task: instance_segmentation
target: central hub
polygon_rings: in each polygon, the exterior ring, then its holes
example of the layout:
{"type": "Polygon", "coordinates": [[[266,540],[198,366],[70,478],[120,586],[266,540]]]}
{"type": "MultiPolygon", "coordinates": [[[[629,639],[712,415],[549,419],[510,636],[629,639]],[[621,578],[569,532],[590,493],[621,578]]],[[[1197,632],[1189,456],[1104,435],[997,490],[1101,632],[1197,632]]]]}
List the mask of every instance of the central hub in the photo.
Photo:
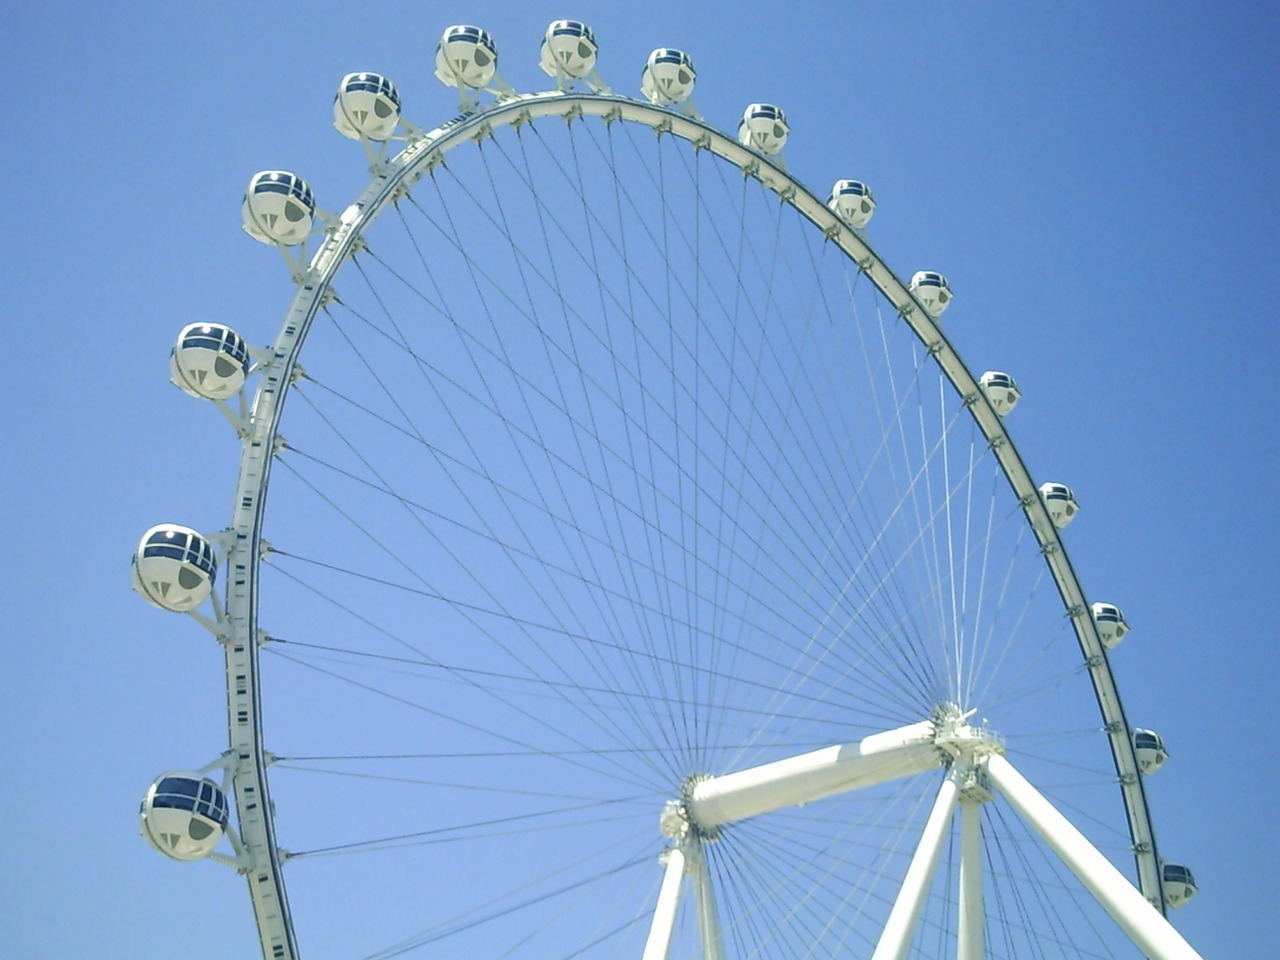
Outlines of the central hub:
{"type": "Polygon", "coordinates": [[[974,725],[969,722],[976,710],[962,711],[958,705],[945,702],[935,710],[933,720],[935,732],[934,741],[939,750],[949,758],[948,763],[958,776],[961,794],[965,799],[982,802],[992,800],[992,795],[987,785],[983,764],[985,758],[994,754],[1005,754],[1005,738],[984,724],[974,725]]]}
{"type": "Polygon", "coordinates": [[[712,779],[711,774],[698,773],[690,775],[682,782],[679,799],[670,800],[665,803],[659,820],[660,832],[679,844],[692,836],[704,840],[715,840],[718,832],[715,828],[705,829],[695,820],[691,813],[691,807],[695,788],[700,783],[712,779]]]}
{"type": "Polygon", "coordinates": [[[678,843],[684,840],[689,834],[691,827],[686,806],[682,800],[669,800],[665,804],[659,820],[660,831],[665,836],[678,843]]]}

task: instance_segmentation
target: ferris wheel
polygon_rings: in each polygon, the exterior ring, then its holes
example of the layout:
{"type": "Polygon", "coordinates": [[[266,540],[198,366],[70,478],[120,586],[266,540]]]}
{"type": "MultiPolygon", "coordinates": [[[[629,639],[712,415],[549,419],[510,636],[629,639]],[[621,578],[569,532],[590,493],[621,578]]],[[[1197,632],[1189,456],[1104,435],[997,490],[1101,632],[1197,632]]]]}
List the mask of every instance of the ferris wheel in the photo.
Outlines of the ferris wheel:
{"type": "Polygon", "coordinates": [[[170,355],[173,383],[218,407],[242,441],[231,521],[152,526],[134,551],[133,585],[152,605],[193,616],[225,651],[228,745],[220,755],[157,776],[142,801],[142,834],[170,858],[229,865],[247,884],[263,957],[833,957],[1198,956],[1165,918],[1196,890],[1189,869],[1160,859],[1142,780],[1168,757],[1161,738],[1125,718],[1110,657],[1129,627],[1116,603],[1090,599],[1069,560],[1062,533],[1080,509],[1067,483],[1034,481],[1008,430],[1022,390],[1009,371],[970,369],[942,330],[952,286],[934,269],[900,280],[866,238],[877,201],[853,170],[815,194],[783,162],[790,125],[778,105],[750,103],[731,135],[706,122],[692,100],[697,70],[686,52],[657,48],[643,66],[638,100],[606,87],[590,27],[567,19],[548,26],[538,59],[553,88],[520,94],[499,75],[496,42],[478,26],[450,26],[438,44],[435,75],[459,94],[460,114],[430,130],[407,121],[393,81],[370,71],[344,76],[333,104],[336,130],[362,147],[372,179],[341,213],[326,213],[301,174],[273,169],[252,176],[241,207],[247,234],[282,253],[296,293],[268,348],[213,319],[183,327],[170,355]]]}

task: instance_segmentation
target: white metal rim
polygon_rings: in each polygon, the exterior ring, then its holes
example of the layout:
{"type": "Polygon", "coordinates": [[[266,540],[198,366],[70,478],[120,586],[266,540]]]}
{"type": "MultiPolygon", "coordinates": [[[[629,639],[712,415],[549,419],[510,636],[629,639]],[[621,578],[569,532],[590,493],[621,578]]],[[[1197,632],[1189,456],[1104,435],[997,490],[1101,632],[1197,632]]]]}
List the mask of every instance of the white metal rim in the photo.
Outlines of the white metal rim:
{"type": "Polygon", "coordinates": [[[716,155],[753,176],[806,217],[855,263],[912,329],[966,403],[1024,509],[1057,586],[1089,670],[1110,743],[1127,813],[1141,891],[1164,911],[1156,845],[1139,768],[1120,698],[1097,627],[1054,523],[998,414],[933,318],[871,247],[785,170],[703,122],[633,99],[593,94],[552,92],[513,96],[443,124],[412,143],[382,168],[341,218],[314,255],[263,366],[241,459],[231,528],[235,546],[228,551],[226,672],[230,748],[236,759],[235,795],[240,832],[252,866],[247,875],[265,958],[294,960],[298,955],[275,836],[266,772],[269,760],[262,743],[258,651],[264,640],[257,623],[257,598],[265,501],[283,406],[308,331],[342,264],[354,253],[366,228],[410,185],[436,165],[454,147],[487,137],[494,129],[544,117],[582,118],[587,116],[639,124],[685,140],[716,155]]]}

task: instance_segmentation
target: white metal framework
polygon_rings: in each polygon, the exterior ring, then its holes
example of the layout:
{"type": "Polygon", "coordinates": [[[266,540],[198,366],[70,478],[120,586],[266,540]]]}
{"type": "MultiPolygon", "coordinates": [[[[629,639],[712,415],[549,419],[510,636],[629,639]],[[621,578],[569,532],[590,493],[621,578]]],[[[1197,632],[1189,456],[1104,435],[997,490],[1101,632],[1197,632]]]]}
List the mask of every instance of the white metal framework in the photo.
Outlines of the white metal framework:
{"type": "Polygon", "coordinates": [[[374,159],[374,179],[325,231],[271,348],[258,359],[256,396],[236,422],[244,438],[216,630],[224,644],[237,842],[266,959],[302,955],[284,879],[288,862],[373,850],[394,863],[361,874],[348,865],[305,885],[308,917],[323,929],[339,906],[365,918],[383,902],[368,876],[430,889],[414,915],[369,921],[368,956],[395,956],[442,942],[452,955],[799,956],[835,954],[1005,956],[1078,925],[1103,944],[1109,931],[1055,918],[1059,893],[1021,896],[1045,873],[1009,814],[985,814],[1006,798],[1148,957],[1196,956],[1166,922],[1157,852],[1136,752],[1100,632],[1047,505],[987,394],[921,301],[856,231],[775,161],[689,114],[604,92],[576,93],[562,75],[554,92],[500,97],[426,133],[415,130],[398,156],[374,159]],[[1128,821],[1104,842],[1131,850],[1136,887],[1018,773],[1020,735],[1038,772],[1092,765],[1094,781],[1068,801],[1091,818],[1128,821]],[[360,783],[338,839],[328,808],[310,824],[301,807],[327,808],[323,776],[342,765],[360,783]],[[369,750],[358,696],[370,698],[390,748],[369,750]],[[388,783],[419,785],[419,800],[387,801],[388,783]],[[394,763],[429,760],[431,772],[406,775],[394,763]],[[316,906],[337,878],[346,884],[330,908],[316,906]],[[413,869],[396,859],[405,847],[428,855],[413,869]],[[495,888],[468,901],[470,884],[495,888]]]}

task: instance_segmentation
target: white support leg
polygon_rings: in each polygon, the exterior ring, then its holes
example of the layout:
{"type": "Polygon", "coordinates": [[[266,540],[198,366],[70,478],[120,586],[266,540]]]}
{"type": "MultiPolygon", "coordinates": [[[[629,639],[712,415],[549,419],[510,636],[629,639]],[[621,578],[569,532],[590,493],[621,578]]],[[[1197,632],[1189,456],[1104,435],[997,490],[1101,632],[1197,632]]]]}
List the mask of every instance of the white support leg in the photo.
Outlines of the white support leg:
{"type": "Polygon", "coordinates": [[[991,755],[986,762],[989,780],[1021,816],[1030,823],[1147,957],[1153,960],[1203,960],[1200,956],[1144,896],[1001,755],[991,755]]]}
{"type": "Polygon", "coordinates": [[[925,826],[922,837],[909,866],[897,899],[894,904],[871,960],[904,960],[909,951],[942,845],[948,831],[959,789],[954,776],[950,775],[944,780],[925,826]]]}
{"type": "Polygon", "coordinates": [[[985,960],[985,921],[983,895],[983,869],[980,817],[981,803],[971,800],[961,802],[961,848],[957,960],[985,960]]]}
{"type": "Polygon", "coordinates": [[[688,804],[690,820],[705,830],[747,818],[937,768],[943,763],[935,742],[933,723],[927,721],[870,736],[856,743],[830,747],[745,770],[704,780],[695,786],[688,804]]]}
{"type": "Polygon", "coordinates": [[[711,874],[705,850],[699,845],[690,851],[689,869],[693,882],[703,960],[724,960],[723,941],[711,881],[711,874]]]}
{"type": "Polygon", "coordinates": [[[665,871],[653,917],[649,934],[641,960],[666,960],[673,935],[678,903],[686,866],[684,853],[677,847],[668,850],[665,871]]]}

